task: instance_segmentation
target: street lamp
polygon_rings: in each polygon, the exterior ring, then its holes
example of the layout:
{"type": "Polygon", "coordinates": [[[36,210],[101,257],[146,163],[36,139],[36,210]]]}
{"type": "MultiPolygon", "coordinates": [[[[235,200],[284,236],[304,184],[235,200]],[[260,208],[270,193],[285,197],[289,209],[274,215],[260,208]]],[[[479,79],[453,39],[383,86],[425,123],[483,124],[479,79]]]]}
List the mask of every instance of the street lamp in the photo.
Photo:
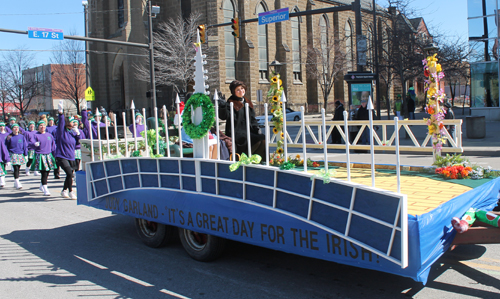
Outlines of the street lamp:
{"type": "Polygon", "coordinates": [[[275,74],[279,74],[279,73],[281,69],[281,66],[284,64],[282,64],[277,60],[275,60],[270,63],[270,66],[274,68],[274,72],[275,74]]]}
{"type": "Polygon", "coordinates": [[[438,49],[439,49],[435,42],[433,42],[429,44],[424,48],[424,52],[425,51],[427,56],[433,55],[433,54],[437,53],[438,49]]]}

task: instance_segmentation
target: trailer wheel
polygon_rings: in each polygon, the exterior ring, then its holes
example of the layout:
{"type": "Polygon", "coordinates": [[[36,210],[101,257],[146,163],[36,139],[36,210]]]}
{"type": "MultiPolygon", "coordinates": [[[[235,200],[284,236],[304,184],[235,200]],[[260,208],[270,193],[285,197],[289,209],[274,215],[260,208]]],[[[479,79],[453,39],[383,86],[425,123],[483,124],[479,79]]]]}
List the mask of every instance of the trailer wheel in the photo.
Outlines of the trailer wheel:
{"type": "Polygon", "coordinates": [[[135,218],[136,230],[141,240],[148,246],[154,248],[164,247],[167,243],[173,239],[175,232],[175,228],[171,226],[145,220],[146,219],[135,218]]]}
{"type": "Polygon", "coordinates": [[[224,250],[226,244],[226,240],[212,235],[204,234],[195,232],[190,230],[179,228],[179,234],[181,242],[188,255],[194,259],[199,261],[206,262],[212,261],[220,257],[224,250]]]}

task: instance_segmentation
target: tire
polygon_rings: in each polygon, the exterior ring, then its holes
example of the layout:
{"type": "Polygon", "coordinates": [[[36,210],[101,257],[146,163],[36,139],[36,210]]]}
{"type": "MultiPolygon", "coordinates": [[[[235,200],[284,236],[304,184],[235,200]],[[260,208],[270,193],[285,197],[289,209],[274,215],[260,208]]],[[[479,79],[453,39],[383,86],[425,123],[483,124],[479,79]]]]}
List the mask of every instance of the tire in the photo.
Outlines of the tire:
{"type": "Polygon", "coordinates": [[[294,119],[294,121],[299,121],[300,119],[300,117],[299,116],[295,116],[294,119]]]}
{"type": "Polygon", "coordinates": [[[221,256],[225,248],[226,243],[226,239],[221,238],[211,235],[199,233],[190,230],[179,228],[179,236],[182,244],[185,250],[189,256],[198,261],[209,262],[214,260],[221,256]]]}
{"type": "Polygon", "coordinates": [[[150,221],[144,219],[136,218],[135,221],[136,226],[136,230],[141,240],[145,244],[149,247],[156,248],[162,247],[166,245],[175,238],[175,227],[150,221]]]}

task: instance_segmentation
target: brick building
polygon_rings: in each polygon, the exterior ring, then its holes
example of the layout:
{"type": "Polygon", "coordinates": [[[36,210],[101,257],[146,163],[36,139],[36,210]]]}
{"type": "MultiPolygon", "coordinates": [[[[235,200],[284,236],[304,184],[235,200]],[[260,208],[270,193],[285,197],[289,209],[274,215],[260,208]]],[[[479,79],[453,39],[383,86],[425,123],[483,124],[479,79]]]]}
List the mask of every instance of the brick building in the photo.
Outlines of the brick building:
{"type": "MultiPolygon", "coordinates": [[[[308,75],[306,67],[308,48],[317,46],[323,39],[325,34],[339,40],[348,59],[345,66],[345,72],[356,69],[356,46],[355,15],[353,11],[345,11],[289,18],[289,21],[259,26],[257,22],[242,24],[240,38],[233,38],[230,26],[207,29],[208,43],[203,45],[204,54],[207,54],[208,83],[212,92],[216,89],[229,96],[229,83],[236,78],[248,84],[247,97],[256,103],[258,90],[262,90],[265,96],[270,85],[268,81],[271,61],[276,60],[284,64],[280,72],[287,97],[292,105],[302,105],[306,103],[313,106],[323,101],[318,81],[308,75]]],[[[96,93],[96,104],[113,110],[128,109],[132,100],[138,108],[151,107],[151,102],[145,95],[150,88],[149,83],[138,81],[134,75],[134,64],[142,63],[147,57],[140,56],[141,50],[133,47],[91,42],[89,48],[91,52],[89,61],[92,87],[96,93]]],[[[193,13],[201,14],[200,24],[211,25],[230,22],[231,18],[237,17],[243,20],[257,18],[258,13],[288,7],[292,13],[351,4],[352,0],[327,1],[307,0],[300,1],[226,0],[158,0],[151,3],[160,6],[161,10],[153,21],[153,29],[160,22],[179,15],[186,17],[193,13]]],[[[141,0],[96,1],[90,0],[89,5],[88,25],[90,37],[110,39],[140,43],[147,43],[148,22],[145,2],[141,0]]],[[[369,44],[368,61],[372,59],[371,41],[373,37],[372,0],[362,0],[362,34],[366,36],[369,44]]],[[[328,99],[328,104],[333,104],[334,100],[348,101],[347,86],[340,75],[328,99]]],[[[157,104],[170,107],[175,96],[172,90],[158,86],[157,104]]],[[[378,19],[385,18],[383,9],[379,7],[378,19]]],[[[364,69],[372,72],[369,66],[364,69]]],[[[333,109],[328,105],[328,112],[333,109]]]]}
{"type": "Polygon", "coordinates": [[[42,112],[51,112],[57,109],[60,100],[64,100],[64,111],[75,115],[77,111],[74,99],[74,94],[78,94],[78,98],[80,102],[85,98],[84,92],[85,90],[85,64],[79,64],[75,65],[67,64],[63,65],[57,64],[49,64],[36,67],[23,71],[23,75],[25,84],[29,84],[29,82],[35,82],[37,90],[29,105],[28,111],[33,113],[42,112]]]}

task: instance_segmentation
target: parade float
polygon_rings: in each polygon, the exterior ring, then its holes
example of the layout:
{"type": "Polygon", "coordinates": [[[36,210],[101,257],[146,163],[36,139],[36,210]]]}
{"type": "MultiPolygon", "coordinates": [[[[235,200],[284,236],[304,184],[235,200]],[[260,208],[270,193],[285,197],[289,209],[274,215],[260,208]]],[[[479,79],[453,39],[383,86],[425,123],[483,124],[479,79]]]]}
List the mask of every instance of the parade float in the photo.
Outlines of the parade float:
{"type": "MultiPolygon", "coordinates": [[[[193,157],[183,157],[182,140],[178,156],[171,155],[173,145],[167,129],[163,137],[159,138],[158,122],[154,133],[147,129],[141,140],[114,140],[104,139],[82,141],[92,150],[84,170],[76,174],[79,204],[134,217],[139,237],[150,247],[159,247],[175,239],[174,234],[178,234],[187,253],[196,260],[212,261],[222,254],[226,240],[232,240],[313,258],[396,274],[426,283],[432,264],[452,246],[458,227],[466,230],[462,219],[467,212],[481,210],[490,211],[497,205],[500,188],[500,179],[492,180],[475,188],[461,187],[449,181],[436,181],[432,177],[402,174],[399,162],[399,129],[409,130],[410,121],[391,122],[357,121],[331,122],[328,126],[323,112],[321,122],[306,124],[303,108],[300,122],[286,122],[285,111],[286,99],[278,76],[271,85],[270,98],[274,124],[272,133],[266,110],[266,151],[270,159],[259,164],[260,157],[242,155],[238,157],[233,150],[230,160],[208,159],[208,139],[206,132],[214,124],[219,127],[217,101],[213,103],[206,94],[201,45],[196,43],[197,52],[196,56],[195,97],[187,101],[183,119],[183,126],[193,139],[193,157]],[[354,168],[349,159],[349,150],[358,148],[370,150],[372,158],[375,150],[395,151],[394,173],[385,173],[379,168],[389,168],[372,163],[362,170],[354,168]],[[325,141],[334,127],[343,127],[347,133],[349,125],[358,125],[362,128],[352,145],[343,133],[344,145],[327,145],[325,141]],[[346,149],[347,162],[340,167],[328,162],[327,153],[331,148],[346,149]],[[306,163],[307,150],[324,148],[324,161],[306,163]],[[390,136],[379,137],[373,129],[374,123],[384,128],[392,125],[395,129],[390,136]],[[356,145],[363,128],[371,132],[371,145],[356,145]],[[290,149],[302,149],[298,158],[288,159],[290,149]],[[299,126],[297,138],[292,138],[287,129],[293,126],[299,126]],[[164,137],[163,154],[159,145],[164,137]],[[318,126],[314,133],[310,126],[318,126]]],[[[437,87],[430,105],[434,112],[424,125],[429,127],[429,133],[423,143],[410,147],[418,151],[432,151],[439,155],[444,139],[452,140],[442,125],[437,87]]],[[[461,152],[461,136],[457,127],[457,139],[453,141],[452,151],[461,152]]],[[[166,125],[166,109],[162,110],[166,125]]]]}

